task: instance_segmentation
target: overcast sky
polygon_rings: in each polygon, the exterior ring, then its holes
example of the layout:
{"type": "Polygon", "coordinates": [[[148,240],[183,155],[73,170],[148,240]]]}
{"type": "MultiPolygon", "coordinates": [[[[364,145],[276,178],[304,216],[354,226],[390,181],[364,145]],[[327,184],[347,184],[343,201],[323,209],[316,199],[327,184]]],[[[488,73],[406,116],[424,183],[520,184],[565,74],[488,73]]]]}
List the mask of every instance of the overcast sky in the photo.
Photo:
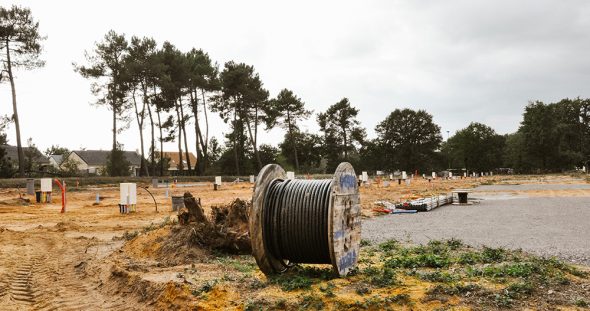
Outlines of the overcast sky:
{"type": "MultiPolygon", "coordinates": [[[[523,109],[529,100],[556,101],[565,97],[590,97],[590,1],[473,1],[278,1],[26,1],[0,1],[1,6],[16,4],[30,7],[43,35],[47,36],[43,50],[44,68],[17,72],[16,88],[23,143],[31,136],[42,151],[53,143],[73,149],[109,149],[111,145],[111,119],[106,107],[91,106],[94,99],[90,92],[90,83],[73,71],[72,63],[85,64],[84,54],[111,29],[127,35],[151,36],[161,44],[166,39],[185,52],[193,47],[204,49],[221,66],[231,59],[253,65],[273,97],[283,88],[292,89],[316,114],[346,96],[360,110],[359,119],[370,137],[374,137],[374,126],[396,108],[425,109],[433,115],[445,137],[475,121],[490,125],[502,134],[512,132],[518,128],[523,109]]],[[[140,146],[135,122],[119,138],[127,150],[135,150],[140,146]]],[[[12,114],[9,83],[0,84],[0,114],[12,114]]],[[[220,138],[228,129],[216,115],[209,132],[220,138]]],[[[276,144],[283,135],[280,129],[261,134],[260,141],[276,144]]],[[[303,126],[311,132],[318,131],[314,117],[303,126]]],[[[14,126],[8,132],[9,144],[15,144],[14,126]]],[[[164,149],[175,150],[175,144],[169,144],[164,149]]],[[[192,152],[194,133],[189,139],[192,152]]]]}

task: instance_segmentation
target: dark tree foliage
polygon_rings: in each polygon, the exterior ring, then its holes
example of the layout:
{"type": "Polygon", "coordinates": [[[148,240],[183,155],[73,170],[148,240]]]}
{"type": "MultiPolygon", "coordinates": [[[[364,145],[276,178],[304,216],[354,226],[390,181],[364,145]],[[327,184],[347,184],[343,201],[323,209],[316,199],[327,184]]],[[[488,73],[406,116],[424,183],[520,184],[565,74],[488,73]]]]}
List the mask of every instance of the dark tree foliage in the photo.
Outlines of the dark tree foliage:
{"type": "Polygon", "coordinates": [[[39,23],[34,20],[30,9],[14,5],[9,9],[0,6],[0,49],[4,52],[1,59],[4,64],[4,68],[1,71],[0,77],[6,74],[10,83],[11,88],[12,104],[13,112],[12,119],[15,124],[19,169],[19,173],[20,177],[24,177],[25,165],[24,155],[21,141],[20,126],[20,121],[17,109],[17,105],[14,69],[19,67],[29,69],[43,66],[44,62],[39,59],[42,49],[41,43],[45,38],[40,35],[39,30],[39,23]]]}
{"type": "Polygon", "coordinates": [[[253,150],[256,161],[256,166],[259,170],[262,166],[262,162],[258,152],[257,141],[258,128],[260,123],[267,123],[267,127],[270,126],[269,121],[270,107],[267,99],[269,95],[267,90],[263,88],[263,84],[253,67],[242,63],[236,63],[232,61],[226,63],[224,69],[220,75],[221,94],[216,99],[210,108],[214,111],[219,113],[224,122],[229,123],[232,129],[230,142],[234,155],[235,169],[234,173],[239,175],[241,171],[240,169],[244,154],[246,142],[248,139],[253,150]]]}
{"type": "Polygon", "coordinates": [[[328,171],[334,170],[340,161],[350,161],[349,153],[355,153],[363,142],[366,135],[364,128],[360,127],[360,123],[356,118],[358,114],[359,110],[351,106],[350,102],[347,98],[343,98],[342,100],[331,106],[324,112],[318,114],[317,119],[321,130],[324,134],[324,153],[325,157],[328,162],[328,171]]]}
{"type": "Polygon", "coordinates": [[[280,151],[278,148],[268,144],[261,144],[259,148],[260,158],[261,160],[263,165],[281,162],[280,157],[281,156],[280,151]]]}
{"type": "Polygon", "coordinates": [[[1,118],[0,121],[0,177],[4,178],[8,178],[13,177],[15,171],[13,167],[11,162],[6,158],[6,150],[2,147],[8,144],[8,140],[7,139],[7,135],[5,131],[7,126],[10,121],[8,118],[1,118]]]}
{"type": "Polygon", "coordinates": [[[61,147],[58,145],[53,145],[45,150],[45,155],[49,156],[52,155],[64,155],[69,153],[69,149],[65,147],[61,147]]]}
{"type": "Polygon", "coordinates": [[[270,120],[286,130],[289,137],[290,142],[286,147],[292,148],[287,151],[292,153],[296,171],[299,171],[299,157],[297,149],[299,144],[298,137],[299,128],[297,124],[300,121],[306,119],[311,115],[311,111],[306,110],[304,102],[291,91],[287,89],[282,89],[275,99],[270,101],[271,116],[270,120]]]}
{"type": "Polygon", "coordinates": [[[467,127],[459,131],[452,137],[448,140],[447,145],[451,158],[451,164],[452,168],[465,168],[470,171],[489,171],[501,167],[505,143],[505,138],[497,133],[490,127],[480,123],[474,122],[467,127]]]}
{"type": "MultiPolygon", "coordinates": [[[[559,171],[584,165],[589,159],[590,133],[590,100],[577,98],[572,100],[566,98],[556,103],[548,104],[538,101],[529,103],[525,109],[522,122],[518,132],[522,137],[520,141],[526,160],[522,168],[535,171],[535,169],[542,171],[559,171]]],[[[514,146],[510,149],[517,150],[514,146]]]]}
{"type": "Polygon", "coordinates": [[[290,135],[286,133],[283,141],[279,145],[282,154],[286,159],[287,165],[284,167],[292,168],[290,163],[294,163],[295,154],[293,153],[295,141],[297,145],[297,155],[300,160],[299,163],[300,167],[299,171],[303,173],[322,173],[321,164],[323,149],[323,142],[322,137],[316,134],[312,134],[305,132],[301,132],[297,131],[290,135]]]}
{"type": "Polygon", "coordinates": [[[440,132],[440,127],[434,123],[431,115],[423,110],[416,111],[409,109],[396,109],[384,120],[376,126],[376,130],[378,137],[372,152],[375,153],[375,148],[379,147],[383,150],[377,154],[382,156],[382,167],[389,170],[422,171],[433,168],[435,165],[433,162],[435,152],[440,146],[442,139],[440,132]]]}
{"type": "Polygon", "coordinates": [[[128,176],[131,174],[130,167],[131,163],[126,159],[124,152],[121,145],[119,144],[111,152],[107,157],[106,169],[108,176],[128,176]]]}

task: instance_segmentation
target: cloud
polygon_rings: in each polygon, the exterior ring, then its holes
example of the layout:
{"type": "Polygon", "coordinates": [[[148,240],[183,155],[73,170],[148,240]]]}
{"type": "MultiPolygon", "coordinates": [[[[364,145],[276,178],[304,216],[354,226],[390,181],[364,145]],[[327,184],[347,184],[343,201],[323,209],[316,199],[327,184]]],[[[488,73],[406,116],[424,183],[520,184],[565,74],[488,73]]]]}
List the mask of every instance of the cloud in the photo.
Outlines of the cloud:
{"type": "MultiPolygon", "coordinates": [[[[403,1],[300,1],[287,3],[275,1],[219,1],[202,3],[179,1],[108,1],[99,2],[41,1],[17,1],[31,8],[43,33],[48,35],[44,55],[48,65],[44,68],[18,73],[17,88],[24,137],[32,137],[42,148],[57,143],[71,147],[110,148],[110,112],[88,105],[93,101],[88,82],[72,71],[71,62],[84,62],[83,54],[110,29],[130,35],[153,36],[160,44],[167,39],[181,49],[202,48],[222,66],[225,61],[234,60],[254,65],[273,96],[282,88],[290,88],[318,113],[345,96],[360,109],[359,118],[372,137],[375,125],[394,109],[407,107],[429,111],[444,132],[459,130],[473,121],[484,122],[503,134],[517,130],[527,100],[556,101],[565,97],[590,97],[590,60],[586,54],[590,47],[590,3],[582,1],[403,1]]],[[[139,146],[136,124],[132,124],[130,129],[120,136],[123,143],[132,150],[139,146]]],[[[212,113],[211,132],[219,138],[228,127],[212,113]]],[[[276,143],[284,134],[279,130],[261,134],[261,142],[276,143]]],[[[8,84],[1,84],[0,97],[7,103],[10,97],[8,84]]],[[[304,126],[313,132],[317,130],[314,117],[304,126]]],[[[0,113],[11,113],[9,105],[4,105],[0,113]]]]}

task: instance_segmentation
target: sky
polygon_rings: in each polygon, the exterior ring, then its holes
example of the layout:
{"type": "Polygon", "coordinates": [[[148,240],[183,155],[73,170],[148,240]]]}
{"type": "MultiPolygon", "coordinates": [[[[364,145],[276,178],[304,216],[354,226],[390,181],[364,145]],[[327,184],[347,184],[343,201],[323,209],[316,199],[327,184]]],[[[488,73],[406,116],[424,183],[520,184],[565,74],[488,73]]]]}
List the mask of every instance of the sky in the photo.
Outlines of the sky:
{"type": "MultiPolygon", "coordinates": [[[[74,71],[73,63],[86,64],[84,56],[111,29],[128,36],[152,37],[160,44],[169,41],[183,51],[201,47],[221,67],[229,60],[253,65],[273,98],[283,88],[291,89],[317,114],[346,96],[359,111],[358,119],[370,138],[375,138],[374,127],[394,110],[400,108],[423,109],[432,114],[445,139],[471,122],[486,123],[502,135],[518,130],[524,108],[530,100],[554,102],[567,97],[590,97],[590,1],[570,0],[479,1],[475,0],[419,1],[171,1],[58,1],[16,1],[0,0],[0,5],[6,7],[16,4],[30,8],[40,25],[40,32],[46,36],[42,58],[47,62],[44,68],[16,71],[16,89],[23,145],[29,137],[42,151],[55,144],[72,149],[110,149],[112,143],[110,110],[92,104],[95,100],[90,91],[90,82],[74,71]]],[[[139,150],[138,124],[133,122],[118,138],[127,150],[139,150]]],[[[12,115],[9,83],[1,83],[0,88],[0,115],[12,115]]],[[[221,138],[229,129],[216,114],[210,114],[210,135],[221,138]]],[[[261,142],[276,145],[284,136],[282,129],[259,133],[261,142]]],[[[315,115],[303,124],[303,129],[318,132],[315,115]]],[[[8,131],[9,144],[16,144],[13,125],[8,131]]],[[[189,149],[194,150],[194,133],[189,132],[189,149]]],[[[174,142],[164,146],[165,151],[178,150],[174,142]]]]}

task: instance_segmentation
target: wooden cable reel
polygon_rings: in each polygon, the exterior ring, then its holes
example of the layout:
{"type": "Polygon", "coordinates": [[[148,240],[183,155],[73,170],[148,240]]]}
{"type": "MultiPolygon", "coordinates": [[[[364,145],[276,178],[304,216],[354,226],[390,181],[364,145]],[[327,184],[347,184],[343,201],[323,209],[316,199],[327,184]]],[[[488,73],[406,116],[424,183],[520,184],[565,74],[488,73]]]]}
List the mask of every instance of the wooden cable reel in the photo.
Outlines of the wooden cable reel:
{"type": "Polygon", "coordinates": [[[266,274],[273,274],[285,272],[296,263],[308,263],[331,264],[335,272],[342,276],[347,275],[357,264],[360,246],[361,232],[361,211],[357,177],[353,168],[349,163],[343,162],[338,166],[332,179],[324,180],[287,180],[285,169],[275,164],[266,165],[259,173],[255,185],[249,223],[253,254],[260,269],[266,274]]]}

